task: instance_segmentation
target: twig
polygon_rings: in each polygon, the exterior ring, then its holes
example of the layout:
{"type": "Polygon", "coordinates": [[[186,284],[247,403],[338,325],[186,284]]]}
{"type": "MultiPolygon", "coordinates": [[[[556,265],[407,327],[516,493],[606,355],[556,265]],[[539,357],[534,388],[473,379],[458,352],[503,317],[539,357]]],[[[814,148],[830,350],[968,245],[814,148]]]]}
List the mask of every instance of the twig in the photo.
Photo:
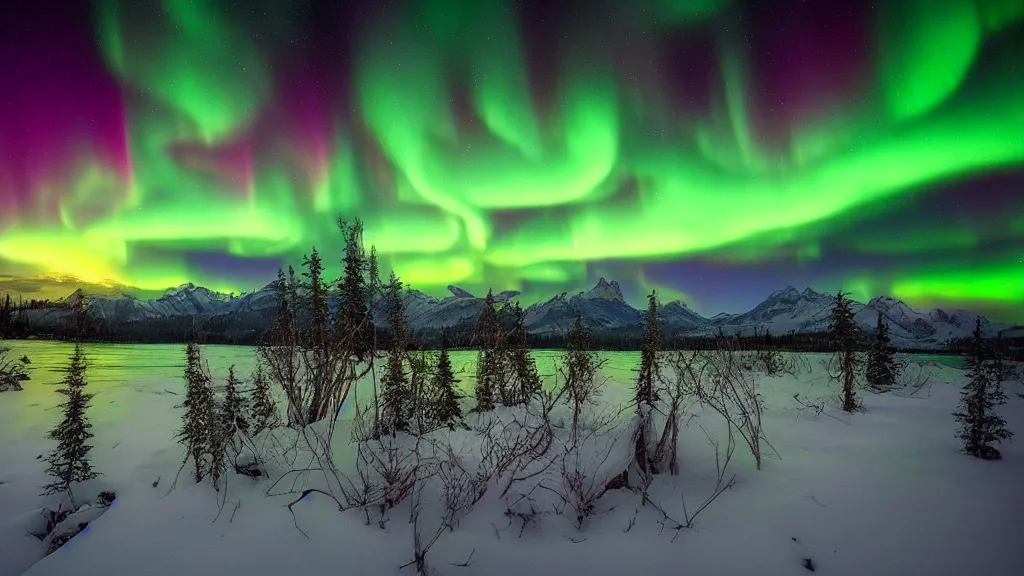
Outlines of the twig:
{"type": "Polygon", "coordinates": [[[475,552],[475,547],[471,552],[466,561],[462,562],[454,563],[449,563],[453,566],[464,567],[468,567],[475,552]]]}

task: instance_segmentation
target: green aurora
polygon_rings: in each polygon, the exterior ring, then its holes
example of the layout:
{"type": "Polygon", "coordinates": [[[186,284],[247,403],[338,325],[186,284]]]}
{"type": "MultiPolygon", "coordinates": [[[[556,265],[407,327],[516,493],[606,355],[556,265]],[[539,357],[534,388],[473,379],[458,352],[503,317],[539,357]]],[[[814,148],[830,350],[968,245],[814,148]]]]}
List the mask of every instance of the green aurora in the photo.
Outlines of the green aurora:
{"type": "MultiPolygon", "coordinates": [[[[844,288],[863,300],[885,292],[916,305],[971,305],[1004,320],[1024,321],[1024,73],[1024,0],[894,0],[858,10],[859,62],[836,54],[835,66],[854,70],[848,83],[822,81],[795,105],[771,104],[765,81],[778,85],[797,74],[808,85],[825,72],[781,64],[771,71],[758,59],[757,30],[770,25],[744,2],[660,0],[634,10],[623,5],[558,19],[566,24],[544,42],[512,2],[408,1],[381,13],[347,15],[361,25],[310,24],[332,10],[311,2],[255,2],[257,17],[210,0],[99,1],[88,7],[89,21],[69,24],[86,30],[99,80],[117,88],[61,95],[58,100],[86,115],[113,107],[119,118],[88,135],[43,120],[23,127],[44,134],[19,153],[11,131],[0,156],[0,201],[13,208],[0,213],[0,273],[62,275],[156,290],[190,281],[225,291],[248,291],[270,281],[269,270],[297,260],[314,245],[334,263],[340,248],[335,219],[362,217],[367,241],[408,284],[435,295],[453,283],[474,291],[519,289],[527,301],[587,285],[603,272],[635,286],[680,295],[708,314],[727,306],[685,264],[805,270],[798,276],[821,290],[844,288]],[[936,216],[927,210],[929,195],[939,188],[980,210],[982,217],[936,216]],[[691,83],[660,55],[674,38],[708,48],[678,53],[702,70],[691,83]],[[319,53],[329,37],[346,30],[339,55],[319,53]],[[918,214],[894,230],[894,215],[918,214]]],[[[55,90],[55,80],[25,80],[25,94],[55,90]]],[[[750,281],[759,294],[787,283],[770,277],[750,281]]],[[[826,29],[811,47],[827,54],[835,48],[826,29]]],[[[17,111],[7,107],[0,120],[13,122],[17,111]]]]}

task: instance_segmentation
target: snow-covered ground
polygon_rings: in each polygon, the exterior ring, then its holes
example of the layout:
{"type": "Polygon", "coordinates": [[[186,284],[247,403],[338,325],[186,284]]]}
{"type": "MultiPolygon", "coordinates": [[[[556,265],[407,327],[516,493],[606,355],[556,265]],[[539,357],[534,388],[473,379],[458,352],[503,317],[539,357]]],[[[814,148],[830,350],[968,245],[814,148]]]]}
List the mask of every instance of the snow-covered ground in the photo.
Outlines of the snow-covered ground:
{"type": "MultiPolygon", "coordinates": [[[[1024,537],[1024,443],[1001,446],[1004,461],[983,462],[960,454],[952,415],[964,373],[945,362],[925,361],[933,385],[914,397],[862,394],[868,412],[846,416],[831,405],[818,417],[793,400],[831,400],[837,391],[825,376],[820,355],[801,355],[799,363],[811,369],[796,376],[759,378],[765,400],[764,431],[780,456],[767,449],[763,470],[755,471],[753,459],[740,442],[730,468],[737,482],[699,515],[692,529],[666,530],[664,517],[627,490],[613,490],[598,501],[598,513],[579,531],[567,517],[552,512],[552,498],[536,493],[537,518],[523,530],[505,514],[507,504],[492,490],[453,532],[443,534],[426,559],[436,573],[465,575],[584,574],[805,574],[804,558],[812,559],[817,572],[832,575],[1007,575],[1024,573],[1019,547],[1024,537]]],[[[269,483],[231,474],[225,511],[218,517],[217,495],[208,483],[196,485],[183,473],[174,490],[168,492],[181,463],[181,450],[174,439],[184,387],[182,346],[87,345],[94,439],[93,462],[102,475],[90,490],[112,489],[118,496],[111,508],[61,549],[43,559],[44,545],[26,532],[47,500],[37,495],[45,481],[43,455],[52,447],[43,436],[59,416],[51,385],[59,380],[72,346],[53,342],[10,342],[14,354],[28,353],[33,362],[24,391],[0,394],[0,575],[217,574],[411,574],[413,544],[408,501],[392,512],[383,530],[358,511],[338,512],[332,500],[314,493],[294,506],[295,519],[285,506],[294,496],[265,497],[269,483]]],[[[680,476],[658,475],[651,489],[652,499],[674,518],[682,519],[682,494],[691,512],[708,495],[716,480],[714,451],[701,429],[724,441],[724,429],[717,414],[699,411],[680,432],[680,476]]],[[[611,381],[603,401],[612,405],[628,395],[638,355],[608,352],[605,374],[611,381]]],[[[217,378],[234,362],[245,375],[253,364],[251,348],[210,346],[203,348],[217,378]]],[[[1011,430],[1024,435],[1024,388],[1013,382],[1003,413],[1011,430]]],[[[471,379],[473,354],[455,353],[452,360],[465,383],[471,379]]],[[[550,373],[555,352],[536,352],[541,373],[550,373]]],[[[336,451],[352,450],[344,426],[335,437],[336,451]]],[[[438,521],[424,513],[429,534],[438,521]]]]}

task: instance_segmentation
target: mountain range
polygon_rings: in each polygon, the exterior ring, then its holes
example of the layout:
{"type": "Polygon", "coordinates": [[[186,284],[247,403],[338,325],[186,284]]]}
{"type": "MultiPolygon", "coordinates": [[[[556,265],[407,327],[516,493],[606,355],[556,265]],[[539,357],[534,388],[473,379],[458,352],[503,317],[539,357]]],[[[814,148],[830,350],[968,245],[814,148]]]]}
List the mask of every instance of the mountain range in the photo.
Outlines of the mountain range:
{"type": "MultiPolygon", "coordinates": [[[[691,336],[712,334],[720,330],[728,334],[770,331],[774,335],[825,332],[835,296],[808,289],[800,291],[791,286],[775,292],[749,311],[738,314],[720,314],[710,318],[700,315],[678,300],[661,304],[659,311],[663,326],[672,333],[691,336]]],[[[180,316],[221,316],[237,313],[253,313],[264,316],[268,325],[277,302],[273,284],[239,296],[221,293],[190,283],[168,290],[160,297],[145,299],[130,293],[86,293],[80,288],[61,301],[68,304],[83,298],[92,315],[113,322],[133,322],[180,316]]],[[[566,331],[579,313],[586,324],[596,331],[634,331],[641,327],[645,313],[627,303],[617,282],[601,278],[591,290],[571,295],[563,293],[525,308],[525,321],[528,333],[542,335],[554,335],[566,331]]],[[[899,300],[882,296],[865,303],[854,302],[855,321],[868,333],[873,333],[879,313],[889,326],[894,346],[928,349],[943,347],[948,340],[970,336],[980,315],[966,310],[916,309],[899,300]]],[[[450,296],[439,298],[409,288],[402,292],[408,327],[414,330],[438,329],[472,321],[485,305],[484,299],[456,286],[449,285],[450,296]]],[[[59,307],[23,311],[33,323],[43,325],[59,322],[67,312],[59,307]]],[[[379,300],[373,308],[375,324],[388,326],[386,306],[379,300]]],[[[1010,327],[981,317],[983,329],[990,335],[1010,327]]],[[[505,302],[517,297],[520,292],[506,291],[495,296],[496,302],[505,302]]]]}

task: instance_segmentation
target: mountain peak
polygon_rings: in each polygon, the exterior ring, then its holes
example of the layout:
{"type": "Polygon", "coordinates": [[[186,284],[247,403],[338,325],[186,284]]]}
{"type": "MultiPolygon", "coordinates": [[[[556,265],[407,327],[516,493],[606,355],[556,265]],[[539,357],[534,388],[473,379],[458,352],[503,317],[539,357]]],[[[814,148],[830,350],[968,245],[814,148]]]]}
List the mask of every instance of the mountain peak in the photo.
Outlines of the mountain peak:
{"type": "Polygon", "coordinates": [[[783,289],[777,290],[770,295],[768,299],[784,299],[791,300],[799,298],[801,294],[796,288],[790,285],[783,289]]]}
{"type": "Polygon", "coordinates": [[[460,298],[475,298],[475,296],[467,291],[461,288],[454,285],[448,285],[447,288],[455,297],[460,298]]]}
{"type": "Polygon", "coordinates": [[[868,306],[878,309],[887,310],[905,303],[889,296],[877,296],[869,301],[868,306]]]}
{"type": "Polygon", "coordinates": [[[165,292],[164,296],[176,294],[183,292],[188,292],[195,291],[197,288],[195,284],[190,282],[179,285],[175,288],[170,288],[165,292]]]}
{"type": "Polygon", "coordinates": [[[589,299],[594,298],[609,300],[625,301],[624,300],[619,284],[614,280],[609,283],[604,277],[601,277],[595,286],[588,292],[582,296],[589,299]]]}

